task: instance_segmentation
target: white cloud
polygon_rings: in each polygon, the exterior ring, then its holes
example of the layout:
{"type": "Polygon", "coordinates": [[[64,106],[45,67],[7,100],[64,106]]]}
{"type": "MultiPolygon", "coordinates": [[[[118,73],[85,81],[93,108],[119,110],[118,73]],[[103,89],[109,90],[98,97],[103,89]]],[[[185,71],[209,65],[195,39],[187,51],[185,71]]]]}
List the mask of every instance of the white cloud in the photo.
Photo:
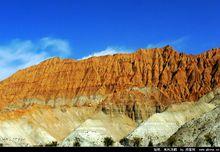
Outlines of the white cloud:
{"type": "MultiPolygon", "coordinates": [[[[17,39],[12,41],[9,44],[5,45],[1,45],[0,43],[0,80],[2,80],[6,78],[17,71],[17,70],[21,69],[37,64],[42,61],[46,59],[54,56],[65,57],[69,57],[71,54],[71,48],[68,42],[68,41],[61,39],[57,39],[49,37],[45,37],[37,41],[25,40],[21,40],[17,39]]],[[[97,56],[101,56],[110,55],[121,53],[130,53],[134,51],[132,50],[119,47],[107,47],[106,49],[101,51],[95,52],[89,55],[82,58],[80,59],[87,59],[91,57],[97,56]]],[[[183,48],[188,37],[185,36],[175,40],[169,41],[163,41],[159,43],[154,43],[147,45],[147,48],[164,47],[162,46],[169,45],[173,46],[178,49],[183,48]]]]}
{"type": "Polygon", "coordinates": [[[187,39],[188,41],[188,36],[183,36],[185,37],[181,37],[175,40],[170,40],[162,41],[158,43],[154,43],[150,44],[147,45],[147,48],[158,48],[163,47],[167,45],[170,45],[176,48],[177,49],[184,49],[185,47],[185,43],[187,39]]]}
{"type": "Polygon", "coordinates": [[[126,49],[117,47],[107,47],[105,50],[97,52],[92,53],[92,54],[82,58],[81,60],[90,58],[91,57],[96,57],[100,56],[111,55],[121,53],[128,53],[132,51],[130,49],[126,49]]]}
{"type": "Polygon", "coordinates": [[[41,48],[45,50],[50,49],[51,51],[58,52],[66,54],[69,54],[71,51],[71,49],[68,42],[60,39],[54,39],[49,37],[45,37],[47,38],[44,38],[40,40],[40,44],[41,48]]]}
{"type": "MultiPolygon", "coordinates": [[[[186,43],[185,43],[188,39],[190,37],[186,36],[182,36],[184,37],[181,37],[175,40],[162,41],[158,43],[152,43],[147,45],[146,48],[158,48],[163,47],[167,45],[170,45],[176,48],[177,49],[182,49],[186,47],[186,43]]],[[[131,53],[133,50],[121,48],[119,47],[107,47],[105,50],[97,52],[95,52],[91,54],[80,59],[80,60],[87,59],[91,57],[103,56],[107,55],[111,55],[121,53],[131,53]]]]}
{"type": "Polygon", "coordinates": [[[21,69],[37,64],[42,61],[46,59],[54,56],[58,56],[65,57],[69,56],[71,52],[71,48],[68,42],[64,40],[47,37],[48,38],[43,38],[35,42],[28,40],[17,40],[19,39],[14,40],[8,44],[6,45],[0,45],[0,80],[2,80],[6,78],[17,71],[17,70],[21,69]]]}

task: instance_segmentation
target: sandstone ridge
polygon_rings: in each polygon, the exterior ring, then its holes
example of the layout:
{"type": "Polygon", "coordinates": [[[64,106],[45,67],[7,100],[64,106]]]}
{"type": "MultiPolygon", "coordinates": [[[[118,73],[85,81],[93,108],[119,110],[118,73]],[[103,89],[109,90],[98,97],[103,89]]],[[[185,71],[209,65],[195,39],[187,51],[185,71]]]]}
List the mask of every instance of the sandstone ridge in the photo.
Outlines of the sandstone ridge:
{"type": "MultiPolygon", "coordinates": [[[[94,104],[103,106],[107,104],[112,103],[118,107],[128,105],[132,106],[125,107],[125,111],[142,111],[138,107],[138,103],[155,106],[157,105],[161,106],[184,101],[196,101],[205,94],[220,86],[220,49],[213,49],[198,55],[189,55],[175,51],[172,47],[168,46],[162,48],[145,49],[141,49],[131,54],[118,54],[99,57],[94,57],[83,60],[77,60],[54,58],[45,61],[35,66],[19,71],[10,77],[0,83],[0,107],[4,108],[11,104],[23,101],[37,100],[44,104],[59,105],[60,103],[81,106],[85,105],[90,106],[94,104]],[[87,100],[95,102],[88,103],[87,100]]],[[[129,113],[129,115],[135,115],[135,113],[129,113]]],[[[116,110],[122,110],[116,108],[116,110]]]]}

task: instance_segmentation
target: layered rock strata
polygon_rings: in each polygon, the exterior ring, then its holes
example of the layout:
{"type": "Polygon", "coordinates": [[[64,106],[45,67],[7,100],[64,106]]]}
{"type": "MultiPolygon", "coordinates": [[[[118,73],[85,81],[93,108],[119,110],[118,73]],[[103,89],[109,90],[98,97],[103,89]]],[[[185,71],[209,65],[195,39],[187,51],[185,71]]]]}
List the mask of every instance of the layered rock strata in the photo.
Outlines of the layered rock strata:
{"type": "Polygon", "coordinates": [[[23,107],[30,106],[37,104],[49,105],[53,107],[65,105],[76,106],[87,106],[99,108],[106,112],[122,112],[135,120],[142,120],[157,112],[163,111],[165,107],[173,103],[188,101],[195,101],[204,95],[220,85],[220,49],[213,49],[198,55],[189,55],[175,51],[171,46],[165,46],[167,47],[144,50],[146,49],[141,49],[134,53],[130,54],[119,54],[100,57],[94,57],[84,60],[77,60],[54,58],[45,61],[35,66],[19,71],[4,81],[0,82],[0,108],[4,112],[10,112],[19,108],[10,107],[10,105],[23,107]]]}

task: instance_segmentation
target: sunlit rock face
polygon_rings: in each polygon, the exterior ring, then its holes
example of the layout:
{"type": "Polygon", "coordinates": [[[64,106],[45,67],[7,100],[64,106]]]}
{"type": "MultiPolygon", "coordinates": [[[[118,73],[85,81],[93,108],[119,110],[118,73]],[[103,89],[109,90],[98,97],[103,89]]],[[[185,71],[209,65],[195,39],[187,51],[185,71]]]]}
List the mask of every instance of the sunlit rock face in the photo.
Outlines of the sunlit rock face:
{"type": "Polygon", "coordinates": [[[171,46],[166,46],[168,47],[151,49],[147,50],[141,49],[134,53],[130,54],[119,54],[111,56],[95,57],[79,61],[68,59],[53,58],[45,61],[35,66],[19,71],[7,79],[0,83],[0,92],[1,106],[3,106],[10,102],[16,102],[20,100],[34,98],[45,101],[46,103],[51,100],[58,102],[56,99],[62,98],[69,99],[70,103],[74,97],[83,96],[105,95],[120,92],[129,88],[136,87],[140,88],[147,87],[158,88],[161,93],[161,97],[169,99],[166,102],[181,100],[197,100],[202,96],[210,91],[217,86],[219,86],[220,76],[220,49],[214,49],[199,55],[188,55],[175,51],[171,46]]]}
{"type": "Polygon", "coordinates": [[[52,108],[48,106],[41,106],[35,105],[30,108],[26,109],[22,109],[26,112],[20,111],[23,115],[18,115],[18,110],[12,113],[12,112],[1,115],[0,124],[0,143],[4,146],[36,146],[45,145],[51,143],[55,141],[60,142],[68,136],[70,132],[71,132],[89,118],[95,113],[94,108],[85,107],[81,108],[67,107],[52,108]]]}
{"type": "Polygon", "coordinates": [[[105,138],[111,138],[114,142],[112,146],[123,146],[118,141],[122,138],[134,129],[135,129],[136,125],[133,121],[124,115],[118,115],[118,114],[113,116],[107,115],[101,112],[99,112],[93,117],[89,119],[88,119],[67,136],[60,145],[62,147],[71,147],[73,146],[75,142],[79,142],[80,145],[85,147],[89,146],[89,147],[93,146],[98,147],[102,146],[101,147],[105,146],[104,142],[105,138]]]}
{"type": "MultiPolygon", "coordinates": [[[[54,140],[61,142],[69,135],[75,134],[74,130],[86,121],[99,113],[103,113],[103,117],[99,116],[99,120],[120,115],[126,120],[120,120],[123,122],[131,121],[136,125],[140,124],[153,116],[161,115],[157,113],[168,112],[167,108],[174,104],[181,104],[186,102],[194,105],[197,100],[204,95],[212,91],[216,88],[220,87],[220,49],[213,49],[198,55],[189,55],[175,51],[172,47],[167,46],[163,48],[142,49],[130,54],[120,54],[98,57],[94,57],[83,60],[78,60],[54,58],[45,61],[39,64],[17,72],[10,77],[0,82],[0,127],[9,128],[16,130],[22,130],[21,123],[30,127],[29,132],[35,131],[42,132],[42,136],[33,140],[32,133],[21,136],[22,142],[28,145],[34,145],[39,144],[39,141],[50,142],[54,140]],[[18,127],[13,128],[12,122],[18,127]],[[43,135],[48,138],[43,139],[43,135]]],[[[0,134],[3,137],[13,138],[13,134],[8,135],[8,131],[3,129],[0,134]]],[[[198,114],[209,111],[212,107],[207,103],[202,104],[207,104],[200,107],[207,106],[207,109],[201,110],[198,114]]],[[[123,137],[129,132],[125,126],[120,132],[124,132],[123,137]]],[[[19,142],[13,141],[16,144],[21,145],[19,142]]],[[[15,133],[16,137],[21,135],[15,133]]]]}

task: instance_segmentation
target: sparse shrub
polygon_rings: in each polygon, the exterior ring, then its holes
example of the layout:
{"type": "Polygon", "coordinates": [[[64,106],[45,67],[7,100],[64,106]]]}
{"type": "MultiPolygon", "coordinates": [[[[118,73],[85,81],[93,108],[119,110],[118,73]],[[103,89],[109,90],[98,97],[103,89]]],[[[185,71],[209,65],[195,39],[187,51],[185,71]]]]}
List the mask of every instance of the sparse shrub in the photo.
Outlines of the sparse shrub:
{"type": "Polygon", "coordinates": [[[150,139],[148,146],[149,147],[153,147],[153,144],[151,140],[150,139]]]}
{"type": "Polygon", "coordinates": [[[140,146],[142,139],[143,138],[135,137],[133,139],[133,146],[136,147],[140,147],[140,146]]]}
{"type": "Polygon", "coordinates": [[[104,140],[104,145],[107,147],[109,147],[113,145],[114,143],[113,139],[111,138],[113,137],[105,137],[104,140]]]}
{"type": "Polygon", "coordinates": [[[80,141],[80,139],[79,138],[75,138],[75,142],[73,144],[74,147],[80,147],[81,146],[80,141]]]}
{"type": "Polygon", "coordinates": [[[129,146],[129,142],[128,138],[124,137],[126,138],[124,138],[119,141],[121,145],[128,146],[129,146]]]}
{"type": "Polygon", "coordinates": [[[168,139],[168,143],[171,148],[176,141],[175,137],[171,137],[168,139]]]}
{"type": "Polygon", "coordinates": [[[156,113],[161,113],[162,109],[161,111],[161,106],[157,105],[156,108],[156,113]]]}
{"type": "Polygon", "coordinates": [[[0,143],[0,147],[3,147],[3,143],[0,143]]]}
{"type": "Polygon", "coordinates": [[[107,109],[104,107],[102,107],[102,112],[106,114],[107,114],[107,109]]]}
{"type": "Polygon", "coordinates": [[[206,141],[211,145],[212,148],[214,144],[214,143],[212,139],[211,134],[207,134],[204,136],[206,141]]]}
{"type": "Polygon", "coordinates": [[[58,145],[57,141],[52,141],[52,143],[49,143],[44,146],[48,147],[56,147],[58,145]]]}

